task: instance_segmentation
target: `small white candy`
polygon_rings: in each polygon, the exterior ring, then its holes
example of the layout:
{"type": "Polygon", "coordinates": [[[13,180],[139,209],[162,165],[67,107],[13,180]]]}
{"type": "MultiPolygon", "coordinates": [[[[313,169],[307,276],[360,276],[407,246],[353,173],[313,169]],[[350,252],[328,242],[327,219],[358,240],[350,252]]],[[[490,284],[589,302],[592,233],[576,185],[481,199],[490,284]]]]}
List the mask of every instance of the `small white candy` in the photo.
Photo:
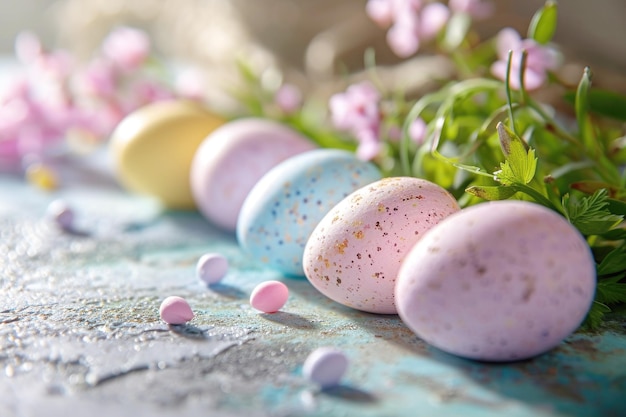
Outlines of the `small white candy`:
{"type": "Polygon", "coordinates": [[[74,219],[75,215],[72,209],[65,201],[61,200],[56,200],[49,204],[47,211],[47,216],[53,221],[60,227],[65,230],[69,230],[73,227],[74,219]]]}
{"type": "Polygon", "coordinates": [[[348,360],[346,356],[341,350],[330,347],[322,347],[315,350],[308,356],[303,365],[303,375],[310,381],[319,385],[323,388],[327,388],[339,385],[340,382],[347,369],[348,364],[348,360]]]}
{"type": "Polygon", "coordinates": [[[197,263],[196,270],[197,275],[200,280],[210,285],[218,282],[225,276],[228,271],[229,266],[228,261],[223,255],[216,253],[208,253],[199,258],[197,263]]]}

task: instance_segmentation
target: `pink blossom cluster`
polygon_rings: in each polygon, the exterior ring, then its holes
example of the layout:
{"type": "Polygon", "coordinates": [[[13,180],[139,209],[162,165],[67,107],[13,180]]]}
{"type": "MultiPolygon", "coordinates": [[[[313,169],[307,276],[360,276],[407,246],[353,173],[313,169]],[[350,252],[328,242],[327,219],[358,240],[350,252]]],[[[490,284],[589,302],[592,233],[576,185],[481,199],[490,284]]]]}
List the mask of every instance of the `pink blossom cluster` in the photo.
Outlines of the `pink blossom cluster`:
{"type": "Polygon", "coordinates": [[[541,45],[531,39],[522,39],[518,32],[511,28],[505,28],[498,33],[496,42],[497,46],[498,60],[491,67],[491,71],[493,75],[504,81],[506,77],[508,57],[509,51],[512,51],[511,62],[510,85],[513,89],[519,90],[521,86],[520,78],[522,67],[522,59],[523,51],[526,51],[527,56],[523,74],[525,90],[534,90],[542,86],[547,79],[549,71],[557,68],[560,64],[560,58],[558,52],[548,46],[541,45]]]}
{"type": "Polygon", "coordinates": [[[23,164],[40,161],[70,135],[77,136],[94,141],[104,141],[125,115],[145,104],[178,96],[194,96],[190,89],[179,93],[148,71],[151,47],[148,35],[135,28],[121,27],[114,30],[104,39],[100,52],[85,64],[79,64],[71,54],[63,50],[46,51],[37,37],[29,32],[18,36],[15,43],[16,57],[25,70],[6,91],[0,92],[0,165],[14,169],[27,168],[23,164]]]}
{"type": "Polygon", "coordinates": [[[493,11],[492,4],[485,0],[450,0],[448,5],[438,2],[425,2],[421,0],[367,0],[366,11],[369,17],[383,28],[389,28],[387,35],[387,42],[396,55],[403,58],[409,57],[418,51],[422,44],[431,40],[445,27],[452,13],[465,13],[477,19],[488,17],[493,11]]]}
{"type": "Polygon", "coordinates": [[[338,129],[348,131],[353,134],[359,143],[356,156],[364,160],[372,160],[381,150],[380,131],[382,118],[380,107],[381,95],[371,82],[367,81],[363,82],[349,86],[345,92],[335,94],[330,98],[329,105],[333,124],[338,129]]]}
{"type": "MultiPolygon", "coordinates": [[[[380,154],[383,146],[382,135],[383,137],[382,127],[384,120],[384,115],[381,109],[382,96],[371,82],[364,81],[349,86],[345,92],[334,94],[329,101],[329,107],[333,124],[338,129],[350,132],[358,140],[357,157],[363,160],[371,160],[380,154]]],[[[409,135],[417,144],[421,143],[426,133],[426,125],[424,121],[418,118],[410,125],[409,135]]],[[[390,140],[398,140],[401,136],[401,130],[399,124],[393,124],[387,128],[386,134],[390,140]]]]}

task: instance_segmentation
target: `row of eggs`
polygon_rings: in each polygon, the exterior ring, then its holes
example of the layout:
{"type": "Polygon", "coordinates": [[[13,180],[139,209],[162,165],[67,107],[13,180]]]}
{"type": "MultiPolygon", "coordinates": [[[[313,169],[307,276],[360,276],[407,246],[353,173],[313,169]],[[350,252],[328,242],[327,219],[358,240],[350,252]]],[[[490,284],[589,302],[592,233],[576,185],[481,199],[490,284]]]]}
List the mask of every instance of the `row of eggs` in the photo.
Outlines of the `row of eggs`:
{"type": "Polygon", "coordinates": [[[321,293],[344,305],[371,313],[397,314],[419,337],[445,351],[473,359],[505,361],[531,357],[553,348],[578,327],[592,303],[595,287],[595,270],[591,252],[583,237],[561,216],[535,204],[519,201],[486,203],[461,210],[452,195],[438,185],[413,177],[383,178],[375,165],[358,159],[351,152],[319,148],[298,132],[271,120],[251,118],[226,122],[196,103],[173,101],[152,104],[128,116],[114,132],[111,143],[119,178],[129,189],[155,196],[172,209],[197,207],[210,222],[235,234],[243,250],[253,258],[290,276],[305,276],[321,293]]]}

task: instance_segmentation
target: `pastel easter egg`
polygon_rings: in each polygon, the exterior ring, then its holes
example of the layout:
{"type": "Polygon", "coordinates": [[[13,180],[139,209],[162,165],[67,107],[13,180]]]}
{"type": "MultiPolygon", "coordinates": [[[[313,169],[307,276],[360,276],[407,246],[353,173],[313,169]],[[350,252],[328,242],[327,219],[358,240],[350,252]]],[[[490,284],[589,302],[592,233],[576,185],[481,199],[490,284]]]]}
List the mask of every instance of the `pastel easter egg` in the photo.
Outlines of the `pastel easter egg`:
{"type": "Polygon", "coordinates": [[[111,136],[110,146],[118,179],[128,189],[135,192],[152,196],[160,200],[166,207],[174,209],[191,209],[195,207],[189,184],[189,171],[194,154],[206,136],[225,121],[198,103],[182,100],[168,100],[150,104],[131,113],[122,120],[111,136]]]}
{"type": "Polygon", "coordinates": [[[237,238],[242,248],[253,258],[288,275],[303,276],[302,257],[307,240],[323,216],[340,201],[355,190],[380,179],[381,175],[377,167],[371,163],[360,160],[351,152],[334,149],[319,149],[300,154],[290,158],[277,165],[259,180],[248,195],[242,207],[237,224],[237,238]]]}
{"type": "Polygon", "coordinates": [[[396,290],[396,303],[401,318],[421,339],[444,351],[467,358],[488,361],[509,361],[530,358],[552,349],[579,327],[593,301],[596,282],[595,265],[591,251],[582,235],[562,216],[542,206],[529,202],[509,200],[481,204],[464,209],[433,227],[408,254],[399,272],[396,290]]]}
{"type": "Polygon", "coordinates": [[[113,132],[110,142],[110,147],[118,179],[128,190],[156,197],[167,207],[174,209],[191,209],[195,207],[189,183],[189,174],[192,159],[198,147],[208,134],[226,121],[201,105],[190,101],[174,100],[153,103],[139,109],[126,116],[113,132]]]}
{"type": "Polygon", "coordinates": [[[458,211],[459,207],[453,196],[440,186],[422,179],[407,177],[386,178],[361,188],[346,197],[325,215],[311,235],[305,247],[303,262],[305,274],[313,286],[328,297],[347,306],[372,313],[395,314],[394,290],[397,273],[406,254],[427,230],[449,215],[458,211]]]}
{"type": "Polygon", "coordinates": [[[194,199],[200,211],[209,221],[228,231],[235,231],[238,216],[245,198],[259,179],[277,164],[294,155],[317,148],[313,142],[287,126],[268,119],[247,118],[232,121],[215,130],[200,146],[192,162],[190,181],[194,199]]]}

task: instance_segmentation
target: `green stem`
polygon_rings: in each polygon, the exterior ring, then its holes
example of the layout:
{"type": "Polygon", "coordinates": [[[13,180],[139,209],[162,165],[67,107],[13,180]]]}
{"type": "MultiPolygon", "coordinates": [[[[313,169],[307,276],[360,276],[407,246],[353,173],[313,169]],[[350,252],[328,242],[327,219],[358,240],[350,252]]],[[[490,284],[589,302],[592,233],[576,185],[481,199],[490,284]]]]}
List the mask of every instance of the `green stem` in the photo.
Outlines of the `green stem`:
{"type": "Polygon", "coordinates": [[[420,115],[426,108],[445,97],[445,88],[441,91],[426,95],[417,101],[412,107],[404,121],[402,131],[402,137],[400,142],[399,151],[402,173],[407,176],[411,176],[412,172],[409,153],[410,138],[409,131],[411,125],[420,115]]]}
{"type": "Polygon", "coordinates": [[[552,201],[539,192],[533,188],[527,185],[519,183],[515,183],[510,186],[514,187],[517,191],[525,193],[534,199],[539,203],[561,214],[563,214],[559,208],[554,205],[552,201]]]}
{"type": "Polygon", "coordinates": [[[564,129],[554,122],[553,118],[545,112],[545,110],[535,101],[529,96],[527,96],[525,101],[527,106],[536,112],[544,121],[550,128],[553,133],[562,139],[576,146],[579,150],[584,151],[584,145],[574,136],[569,133],[564,129]]]}
{"type": "Polygon", "coordinates": [[[509,126],[512,131],[517,134],[515,127],[512,100],[512,96],[510,82],[511,69],[512,61],[512,57],[513,51],[509,50],[507,58],[507,67],[505,77],[505,88],[508,110],[509,122],[509,126]]]}

